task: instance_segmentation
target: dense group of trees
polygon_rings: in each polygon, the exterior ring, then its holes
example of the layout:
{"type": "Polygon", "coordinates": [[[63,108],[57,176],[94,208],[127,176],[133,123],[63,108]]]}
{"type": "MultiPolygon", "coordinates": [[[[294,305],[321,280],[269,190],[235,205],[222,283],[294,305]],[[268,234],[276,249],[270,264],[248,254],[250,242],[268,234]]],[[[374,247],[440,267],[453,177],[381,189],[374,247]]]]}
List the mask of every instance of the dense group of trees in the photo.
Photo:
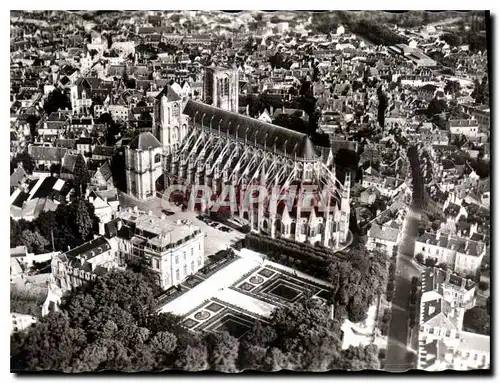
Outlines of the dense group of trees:
{"type": "Polygon", "coordinates": [[[491,320],[490,315],[486,307],[475,307],[466,311],[464,315],[464,328],[470,331],[485,335],[490,335],[491,331],[491,320]]]}
{"type": "Polygon", "coordinates": [[[12,174],[20,162],[22,164],[23,168],[28,174],[32,173],[35,167],[35,163],[34,161],[27,151],[22,151],[24,152],[17,153],[15,157],[11,160],[10,165],[10,173],[12,174]]]}
{"type": "Polygon", "coordinates": [[[356,347],[341,350],[341,321],[330,318],[328,308],[310,300],[297,303],[292,307],[280,308],[273,313],[268,323],[255,322],[254,326],[239,340],[225,331],[213,333],[194,333],[180,326],[180,318],[170,314],[157,314],[154,310],[155,303],[153,287],[143,274],[127,270],[112,272],[97,280],[93,286],[89,285],[79,288],[63,300],[60,312],[49,314],[27,331],[11,337],[11,369],[15,371],[30,370],[47,370],[71,372],[102,371],[159,371],[167,369],[177,369],[195,371],[208,369],[226,372],[235,372],[247,369],[273,371],[282,369],[320,371],[331,369],[358,370],[379,368],[376,346],[356,347]]]}
{"type": "Polygon", "coordinates": [[[399,35],[390,29],[387,24],[382,24],[374,20],[367,19],[363,19],[356,22],[353,22],[348,25],[349,29],[354,33],[362,37],[376,45],[381,45],[390,46],[401,43],[408,43],[408,39],[399,35]]]}
{"type": "Polygon", "coordinates": [[[376,251],[370,252],[361,247],[354,248],[345,257],[326,248],[304,244],[298,244],[293,241],[271,239],[259,234],[249,234],[245,240],[246,247],[264,253],[271,260],[294,268],[329,282],[333,285],[329,301],[336,307],[336,317],[341,318],[347,315],[352,322],[359,322],[365,319],[367,310],[375,298],[385,292],[388,278],[387,255],[376,251]]]}
{"type": "Polygon", "coordinates": [[[66,109],[71,110],[71,104],[70,99],[67,93],[62,90],[56,87],[48,96],[43,106],[44,111],[49,115],[53,112],[57,112],[57,111],[66,109]]]}
{"type": "Polygon", "coordinates": [[[487,76],[484,76],[481,82],[477,80],[474,81],[474,89],[471,95],[474,99],[477,104],[489,104],[489,85],[487,76]]]}
{"type": "Polygon", "coordinates": [[[41,253],[44,251],[52,250],[52,234],[54,239],[54,250],[67,251],[69,246],[72,247],[78,246],[90,240],[97,231],[97,223],[98,219],[95,215],[93,205],[82,199],[78,199],[70,204],[61,203],[55,211],[51,211],[41,212],[37,218],[32,221],[27,221],[23,219],[16,221],[11,218],[10,231],[10,235],[11,247],[23,245],[27,246],[30,252],[41,253]]]}
{"type": "Polygon", "coordinates": [[[10,292],[10,312],[14,313],[30,315],[37,317],[41,316],[41,306],[45,300],[47,294],[30,291],[25,291],[17,289],[15,286],[12,286],[10,292]]]}
{"type": "Polygon", "coordinates": [[[388,99],[386,95],[382,89],[382,87],[379,87],[377,91],[378,101],[378,109],[377,120],[379,125],[383,130],[385,123],[385,114],[388,104],[388,99]]]}

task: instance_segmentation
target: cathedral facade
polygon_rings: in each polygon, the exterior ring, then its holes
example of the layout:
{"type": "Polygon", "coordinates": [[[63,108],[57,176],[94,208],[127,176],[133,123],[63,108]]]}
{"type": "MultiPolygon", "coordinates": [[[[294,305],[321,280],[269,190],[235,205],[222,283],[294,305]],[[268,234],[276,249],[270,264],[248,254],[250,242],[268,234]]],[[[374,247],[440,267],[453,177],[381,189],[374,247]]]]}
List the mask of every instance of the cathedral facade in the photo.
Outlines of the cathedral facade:
{"type": "MultiPolygon", "coordinates": [[[[347,241],[350,211],[350,180],[348,176],[343,186],[336,178],[331,150],[319,152],[307,135],[237,113],[237,90],[230,100],[213,106],[214,100],[205,94],[205,98],[210,104],[177,95],[168,85],[156,98],[154,110],[154,133],[160,144],[162,152],[161,170],[164,188],[173,185],[184,185],[188,191],[194,185],[204,185],[212,190],[212,199],[205,204],[197,205],[198,209],[206,211],[214,206],[216,199],[231,185],[240,203],[248,191],[257,184],[268,191],[268,198],[257,204],[239,204],[229,213],[249,225],[252,229],[276,237],[289,238],[300,242],[319,243],[325,246],[338,247],[347,241]],[[285,191],[286,197],[278,198],[278,203],[272,201],[273,190],[285,191]]],[[[127,162],[127,176],[134,176],[135,190],[143,190],[142,194],[131,192],[141,199],[152,186],[151,180],[159,174],[156,164],[158,144],[149,142],[149,135],[147,144],[143,144],[141,151],[151,151],[150,162],[127,162]],[[147,186],[137,186],[143,179],[147,186]]],[[[126,148],[126,160],[134,158],[133,153],[138,149],[126,148]]],[[[211,80],[217,87],[221,79],[216,76],[211,80]]],[[[228,89],[235,87],[233,82],[228,89]]],[[[231,82],[238,79],[233,76],[231,82]]],[[[223,89],[225,84],[222,78],[223,89]]]]}

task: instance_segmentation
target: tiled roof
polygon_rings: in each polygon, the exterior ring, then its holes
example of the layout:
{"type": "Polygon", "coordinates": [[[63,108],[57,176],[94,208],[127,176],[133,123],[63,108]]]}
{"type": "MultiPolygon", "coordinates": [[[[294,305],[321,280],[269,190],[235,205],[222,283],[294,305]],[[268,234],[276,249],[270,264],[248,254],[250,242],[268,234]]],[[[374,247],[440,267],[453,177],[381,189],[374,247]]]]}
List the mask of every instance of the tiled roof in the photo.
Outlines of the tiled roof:
{"type": "Polygon", "coordinates": [[[401,230],[390,227],[386,225],[379,225],[374,222],[368,232],[368,237],[373,238],[380,240],[388,241],[396,243],[398,239],[399,231],[401,230]]]}
{"type": "Polygon", "coordinates": [[[144,132],[146,133],[142,133],[136,137],[131,141],[129,145],[131,149],[135,150],[139,149],[140,150],[147,150],[150,148],[157,148],[162,146],[160,142],[158,140],[153,134],[149,132],[144,132]]]}
{"type": "Polygon", "coordinates": [[[101,236],[73,249],[69,251],[64,254],[69,261],[71,265],[75,265],[77,261],[76,258],[78,256],[83,256],[86,260],[95,256],[103,253],[111,248],[109,243],[106,238],[101,236]]]}
{"type": "Polygon", "coordinates": [[[416,242],[430,244],[436,246],[445,248],[469,255],[475,256],[479,256],[482,252],[485,244],[471,240],[453,236],[440,235],[438,239],[436,239],[436,234],[426,232],[416,239],[416,242]]]}
{"type": "Polygon", "coordinates": [[[255,142],[270,149],[275,146],[277,151],[285,152],[289,155],[296,155],[300,158],[311,159],[316,157],[314,147],[307,135],[253,118],[221,109],[202,103],[197,102],[189,99],[183,112],[191,118],[193,123],[214,129],[226,133],[244,140],[247,139],[249,143],[255,142]]]}
{"type": "Polygon", "coordinates": [[[34,145],[29,147],[28,151],[31,157],[35,160],[45,161],[60,162],[66,153],[67,152],[66,148],[49,147],[35,146],[34,145]]]}
{"type": "Polygon", "coordinates": [[[64,157],[63,158],[61,168],[61,173],[68,173],[72,174],[79,154],[74,154],[66,153],[64,157]]]}
{"type": "Polygon", "coordinates": [[[103,156],[112,157],[114,153],[114,147],[110,146],[106,146],[98,145],[99,146],[95,146],[92,152],[93,155],[99,156],[103,156]]]}

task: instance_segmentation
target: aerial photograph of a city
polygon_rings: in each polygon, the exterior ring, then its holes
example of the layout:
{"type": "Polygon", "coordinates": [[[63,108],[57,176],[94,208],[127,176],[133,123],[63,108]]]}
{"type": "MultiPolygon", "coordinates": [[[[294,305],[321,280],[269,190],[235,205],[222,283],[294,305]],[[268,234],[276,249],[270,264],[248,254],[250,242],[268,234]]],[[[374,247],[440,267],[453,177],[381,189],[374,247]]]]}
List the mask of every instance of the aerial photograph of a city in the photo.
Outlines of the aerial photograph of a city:
{"type": "Polygon", "coordinates": [[[490,270],[490,160],[491,20],[490,11],[170,11],[10,11],[10,373],[40,372],[210,372],[236,374],[249,371],[325,372],[334,370],[351,374],[377,370],[379,374],[453,371],[490,373],[491,335],[490,270]]]}

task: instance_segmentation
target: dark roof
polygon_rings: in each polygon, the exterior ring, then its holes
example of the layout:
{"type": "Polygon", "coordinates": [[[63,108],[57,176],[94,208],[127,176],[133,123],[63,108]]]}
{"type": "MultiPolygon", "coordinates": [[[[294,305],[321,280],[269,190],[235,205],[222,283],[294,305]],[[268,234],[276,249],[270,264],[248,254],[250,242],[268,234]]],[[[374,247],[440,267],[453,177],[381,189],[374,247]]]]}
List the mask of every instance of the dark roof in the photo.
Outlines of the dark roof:
{"type": "Polygon", "coordinates": [[[311,159],[316,157],[314,146],[308,137],[304,134],[243,115],[235,113],[218,108],[199,102],[188,100],[183,112],[191,118],[194,124],[200,125],[229,134],[236,138],[265,147],[271,150],[275,147],[277,151],[291,155],[296,155],[301,158],[307,159],[311,159]]]}
{"type": "Polygon", "coordinates": [[[111,178],[112,177],[112,173],[110,165],[108,161],[107,161],[103,163],[103,164],[98,170],[102,175],[105,180],[107,180],[111,178]]]}
{"type": "Polygon", "coordinates": [[[112,146],[108,146],[98,145],[100,146],[95,146],[92,152],[93,156],[96,155],[101,156],[105,156],[112,157],[114,153],[114,147],[112,146]]]}
{"type": "Polygon", "coordinates": [[[143,150],[147,150],[150,148],[157,148],[162,146],[160,142],[158,140],[152,133],[148,132],[144,132],[139,135],[132,140],[129,145],[131,149],[136,150],[138,149],[143,150]]]}
{"type": "Polygon", "coordinates": [[[80,154],[74,154],[66,153],[66,154],[63,158],[61,168],[61,173],[68,173],[72,174],[74,170],[77,159],[80,154]]]}
{"type": "Polygon", "coordinates": [[[28,150],[31,157],[35,160],[40,160],[49,161],[60,162],[68,150],[65,148],[46,147],[38,146],[30,146],[28,150]]]}
{"type": "Polygon", "coordinates": [[[179,101],[182,99],[181,98],[173,89],[170,85],[165,86],[163,89],[156,97],[157,99],[161,99],[164,96],[166,96],[168,101],[170,102],[175,101],[179,101]]]}
{"type": "Polygon", "coordinates": [[[57,147],[61,147],[65,148],[72,149],[76,148],[76,141],[78,140],[72,139],[57,139],[56,141],[55,139],[54,145],[57,147]]]}
{"type": "Polygon", "coordinates": [[[65,253],[66,256],[72,265],[73,266],[78,266],[75,261],[77,256],[83,256],[86,260],[102,253],[110,249],[110,245],[107,240],[103,237],[99,237],[95,239],[88,242],[65,253]]]}

